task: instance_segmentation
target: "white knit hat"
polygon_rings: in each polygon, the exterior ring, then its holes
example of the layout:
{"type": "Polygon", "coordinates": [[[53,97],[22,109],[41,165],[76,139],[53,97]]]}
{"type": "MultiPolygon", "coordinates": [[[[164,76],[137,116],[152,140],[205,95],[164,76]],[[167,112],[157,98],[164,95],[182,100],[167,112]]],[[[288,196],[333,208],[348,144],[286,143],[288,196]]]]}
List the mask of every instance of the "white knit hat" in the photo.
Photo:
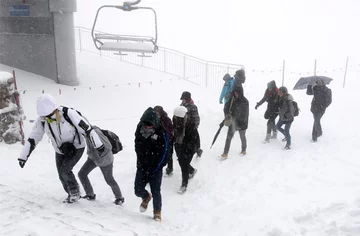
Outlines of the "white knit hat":
{"type": "Polygon", "coordinates": [[[184,118],[186,114],[188,111],[186,107],[182,106],[179,106],[175,108],[174,112],[174,116],[181,117],[179,118],[184,118]]]}
{"type": "Polygon", "coordinates": [[[37,114],[40,116],[46,116],[50,114],[56,109],[59,107],[56,102],[55,98],[52,95],[48,94],[43,94],[38,98],[37,103],[37,114]]]}

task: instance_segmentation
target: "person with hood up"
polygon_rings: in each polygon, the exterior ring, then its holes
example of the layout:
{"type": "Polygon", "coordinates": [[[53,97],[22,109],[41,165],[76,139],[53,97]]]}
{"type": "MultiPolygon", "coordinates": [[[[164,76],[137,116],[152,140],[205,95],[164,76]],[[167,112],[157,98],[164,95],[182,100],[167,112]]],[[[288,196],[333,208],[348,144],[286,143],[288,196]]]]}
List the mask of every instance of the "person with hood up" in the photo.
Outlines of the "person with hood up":
{"type": "Polygon", "coordinates": [[[282,141],[286,141],[286,146],[283,148],[288,151],[291,147],[291,139],[290,130],[292,123],[294,119],[294,115],[295,109],[293,105],[293,98],[288,92],[287,88],[283,86],[279,88],[278,93],[278,101],[277,101],[279,105],[279,119],[276,125],[277,130],[282,133],[285,137],[282,141]],[[284,125],[286,126],[283,130],[282,126],[284,125]]]}
{"type": "Polygon", "coordinates": [[[221,103],[222,105],[224,100],[225,105],[231,96],[231,94],[233,87],[234,83],[234,79],[228,73],[224,75],[223,79],[225,82],[223,86],[223,88],[220,95],[219,101],[220,105],[221,103]]]}
{"type": "Polygon", "coordinates": [[[140,212],[145,212],[147,209],[149,201],[153,198],[153,212],[154,214],[153,219],[157,221],[161,221],[162,198],[161,193],[162,169],[167,163],[168,138],[166,133],[160,124],[158,116],[153,108],[149,107],[143,114],[137,126],[135,134],[135,150],[137,157],[137,168],[134,187],[135,195],[142,198],[142,201],[140,205],[140,212]],[[150,184],[151,195],[145,188],[148,183],[150,184]]]}
{"type": "Polygon", "coordinates": [[[92,126],[92,128],[98,135],[101,141],[104,145],[104,148],[102,152],[98,152],[94,146],[90,137],[91,136],[86,136],[87,150],[88,158],[79,171],[78,176],[81,182],[86,193],[86,196],[80,197],[93,202],[96,198],[94,191],[90,181],[88,177],[89,173],[97,167],[99,167],[103,175],[106,182],[111,188],[115,198],[114,204],[118,205],[122,205],[124,202],[124,198],[122,194],[119,186],[113,176],[113,165],[114,157],[112,151],[112,146],[109,140],[100,129],[100,128],[96,126],[92,126]]]}
{"type": "MultiPolygon", "coordinates": [[[[200,122],[200,117],[198,111],[198,109],[191,97],[191,93],[187,91],[184,91],[181,96],[180,100],[182,100],[182,103],[179,105],[186,107],[188,111],[187,116],[188,114],[189,122],[190,122],[198,129],[200,122]]],[[[196,153],[198,158],[200,158],[203,152],[203,150],[199,147],[201,146],[200,141],[200,139],[199,138],[197,145],[196,143],[197,149],[196,153]]]]}
{"type": "Polygon", "coordinates": [[[225,105],[225,120],[231,119],[231,123],[228,128],[227,136],[223,153],[220,158],[227,159],[232,139],[236,131],[239,131],[241,142],[241,155],[246,155],[247,144],[246,135],[246,131],[248,127],[249,107],[249,103],[245,96],[244,98],[243,92],[241,97],[241,93],[242,91],[240,87],[234,87],[231,98],[225,105]]]}
{"type": "Polygon", "coordinates": [[[164,110],[162,106],[155,106],[154,108],[160,121],[160,125],[164,128],[168,136],[169,142],[168,150],[167,155],[168,155],[167,160],[168,160],[167,165],[166,172],[166,176],[171,176],[173,171],[173,157],[172,159],[173,153],[173,126],[172,121],[168,116],[168,115],[164,110]]]}
{"type": "Polygon", "coordinates": [[[265,91],[263,98],[256,104],[255,109],[256,109],[260,106],[266,101],[267,103],[267,109],[264,115],[264,119],[268,119],[267,126],[267,132],[266,137],[264,141],[264,143],[266,143],[270,142],[270,138],[272,139],[276,139],[277,137],[277,132],[275,120],[278,115],[278,110],[279,110],[277,102],[278,90],[278,89],[274,80],[272,80],[267,84],[267,88],[265,91]],[[271,135],[271,131],[273,132],[272,137],[271,135]]]}
{"type": "Polygon", "coordinates": [[[178,193],[183,194],[187,189],[189,179],[193,178],[197,171],[190,164],[193,156],[197,150],[197,145],[196,145],[199,141],[199,135],[195,125],[190,119],[187,114],[188,110],[183,106],[178,106],[174,111],[173,121],[174,127],[175,151],[178,158],[179,164],[181,168],[182,176],[182,183],[178,193]]]}
{"type": "Polygon", "coordinates": [[[77,163],[83,154],[85,145],[85,141],[83,136],[88,135],[91,137],[92,145],[98,153],[102,153],[104,150],[104,146],[96,132],[91,127],[87,120],[83,117],[75,110],[58,105],[54,97],[49,94],[42,94],[37,100],[37,113],[39,117],[37,119],[26,143],[22,150],[18,159],[20,167],[23,168],[29,157],[37,145],[42,139],[45,133],[50,139],[55,151],[56,165],[59,177],[63,187],[68,196],[63,202],[71,203],[76,202],[80,198],[79,185],[72,171],[73,168],[77,163]]]}
{"type": "Polygon", "coordinates": [[[240,69],[235,72],[234,79],[234,84],[233,89],[236,88],[237,88],[238,93],[240,97],[243,97],[244,95],[243,85],[242,87],[243,83],[244,84],[246,80],[245,71],[244,69],[240,69]]]}
{"type": "Polygon", "coordinates": [[[308,84],[307,90],[307,94],[309,95],[313,95],[313,98],[311,104],[311,109],[310,109],[313,114],[314,120],[312,132],[312,142],[317,142],[317,138],[321,136],[322,134],[321,119],[325,112],[327,108],[332,102],[332,91],[324,84],[323,80],[319,79],[318,79],[315,86],[309,85],[308,84]]]}

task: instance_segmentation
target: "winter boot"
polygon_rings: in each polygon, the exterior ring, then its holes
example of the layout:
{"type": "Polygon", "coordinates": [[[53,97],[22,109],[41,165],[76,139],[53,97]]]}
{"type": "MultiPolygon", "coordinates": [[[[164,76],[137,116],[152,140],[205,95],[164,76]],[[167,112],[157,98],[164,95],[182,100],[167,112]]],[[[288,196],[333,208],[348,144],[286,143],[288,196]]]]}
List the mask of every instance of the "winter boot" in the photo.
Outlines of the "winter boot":
{"type": "Polygon", "coordinates": [[[122,197],[120,198],[116,198],[114,202],[115,205],[122,205],[124,202],[124,198],[122,197]]]}
{"type": "Polygon", "coordinates": [[[221,155],[222,160],[223,159],[227,159],[228,158],[228,154],[225,154],[225,153],[221,155]]]}
{"type": "Polygon", "coordinates": [[[192,179],[196,173],[197,171],[197,169],[193,169],[195,170],[191,173],[189,173],[189,179],[192,179]]]}
{"type": "Polygon", "coordinates": [[[87,195],[79,197],[85,199],[89,201],[93,201],[96,200],[96,194],[92,194],[94,195],[87,195]]]}
{"type": "Polygon", "coordinates": [[[264,141],[262,142],[265,143],[269,143],[270,142],[271,134],[267,133],[269,134],[266,134],[266,137],[264,141]]]}
{"type": "Polygon", "coordinates": [[[244,149],[243,148],[240,154],[240,155],[245,156],[246,154],[246,150],[244,149]]]}
{"type": "Polygon", "coordinates": [[[80,198],[80,194],[78,190],[76,191],[75,191],[72,193],[70,193],[69,198],[69,203],[77,202],[80,198]]]}
{"type": "Polygon", "coordinates": [[[182,185],[177,192],[180,194],[184,194],[186,192],[187,188],[187,186],[182,185]]]}
{"type": "Polygon", "coordinates": [[[284,148],[284,150],[290,150],[290,148],[291,150],[290,145],[286,145],[284,148]]]}
{"type": "Polygon", "coordinates": [[[271,137],[271,139],[277,139],[277,131],[273,131],[273,133],[271,137]]]}
{"type": "Polygon", "coordinates": [[[140,206],[140,212],[145,212],[147,210],[148,204],[152,198],[152,196],[149,192],[148,195],[146,198],[143,198],[140,206]]]}
{"type": "Polygon", "coordinates": [[[157,221],[161,222],[161,211],[159,210],[154,210],[154,214],[153,218],[156,222],[157,221]]]}
{"type": "Polygon", "coordinates": [[[203,151],[202,149],[198,149],[196,153],[197,154],[197,158],[201,158],[203,151]]]}

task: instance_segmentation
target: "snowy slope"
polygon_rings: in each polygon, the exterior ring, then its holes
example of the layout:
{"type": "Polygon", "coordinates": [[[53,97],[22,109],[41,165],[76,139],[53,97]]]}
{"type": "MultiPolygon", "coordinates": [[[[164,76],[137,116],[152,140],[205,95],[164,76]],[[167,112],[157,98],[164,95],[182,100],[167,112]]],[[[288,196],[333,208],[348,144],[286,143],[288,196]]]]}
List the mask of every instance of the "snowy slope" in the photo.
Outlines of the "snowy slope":
{"type": "MultiPolygon", "coordinates": [[[[115,157],[114,174],[125,197],[125,206],[117,207],[112,204],[112,193],[97,168],[89,175],[98,198],[95,202],[82,201],[71,205],[60,203],[65,196],[57,176],[53,150],[47,138],[40,143],[22,170],[18,165],[17,159],[21,148],[20,143],[10,146],[0,143],[0,235],[149,235],[252,235],[286,236],[301,235],[311,236],[330,235],[360,235],[360,229],[360,152],[357,147],[359,138],[357,110],[355,103],[360,97],[357,92],[359,69],[348,78],[349,87],[341,89],[341,79],[336,79],[330,86],[333,91],[333,103],[322,120],[324,134],[317,143],[310,143],[312,123],[310,108],[311,96],[306,96],[305,91],[291,91],[302,111],[293,124],[291,131],[293,139],[292,151],[282,151],[281,136],[269,144],[260,143],[265,136],[266,122],[263,118],[266,104],[255,110],[254,106],[261,98],[270,76],[254,74],[249,71],[244,89],[250,103],[250,121],[247,133],[248,143],[248,156],[239,157],[240,141],[237,134],[233,141],[228,160],[220,162],[217,157],[222,153],[226,132],[224,127],[213,148],[209,149],[213,137],[222,119],[222,105],[218,104],[219,89],[212,90],[196,86],[169,75],[106,59],[100,59],[95,55],[78,53],[78,74],[82,84],[76,88],[58,85],[47,79],[17,70],[18,86],[22,93],[22,101],[27,119],[25,123],[25,134],[29,133],[32,125],[30,121],[36,118],[35,100],[43,91],[52,93],[59,103],[79,109],[92,123],[118,133],[125,149],[115,157]],[[201,118],[200,133],[204,152],[202,160],[194,160],[193,165],[199,170],[194,179],[190,181],[188,191],[184,196],[176,193],[181,181],[180,168],[175,160],[175,172],[172,178],[163,178],[162,190],[163,200],[162,223],[152,221],[152,203],[146,213],[142,214],[137,210],[141,200],[134,195],[133,186],[135,172],[134,131],[142,112],[149,106],[162,105],[171,117],[173,109],[180,103],[180,95],[183,90],[190,90],[199,109],[201,118]]],[[[85,155],[74,170],[76,174],[86,159],[85,155]]],[[[291,89],[296,81],[289,80],[286,85],[291,89]]],[[[0,70],[11,71],[9,67],[0,65],[0,70]]]]}

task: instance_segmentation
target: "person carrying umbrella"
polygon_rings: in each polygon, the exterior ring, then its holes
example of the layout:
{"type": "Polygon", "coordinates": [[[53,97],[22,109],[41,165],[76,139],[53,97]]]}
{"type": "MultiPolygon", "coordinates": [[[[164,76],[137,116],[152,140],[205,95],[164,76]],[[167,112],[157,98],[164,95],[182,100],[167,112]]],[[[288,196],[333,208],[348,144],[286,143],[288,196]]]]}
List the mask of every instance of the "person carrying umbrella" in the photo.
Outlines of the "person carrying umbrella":
{"type": "Polygon", "coordinates": [[[220,158],[227,159],[232,139],[236,131],[239,131],[242,146],[241,149],[241,155],[246,155],[247,142],[246,137],[246,131],[248,127],[249,107],[249,102],[243,94],[242,88],[234,87],[231,98],[225,105],[224,111],[226,115],[226,119],[231,119],[231,123],[228,128],[227,136],[223,153],[220,158]]]}
{"type": "Polygon", "coordinates": [[[260,106],[266,101],[268,103],[266,113],[265,111],[264,118],[268,120],[267,125],[267,132],[266,137],[264,141],[264,143],[268,143],[270,140],[270,138],[275,139],[277,138],[277,132],[275,122],[276,117],[278,116],[278,112],[279,108],[277,103],[276,101],[278,94],[278,89],[274,80],[272,80],[267,84],[267,88],[265,91],[263,98],[256,104],[255,109],[256,109],[260,106]],[[271,137],[271,131],[273,131],[273,135],[271,137]]]}
{"type": "Polygon", "coordinates": [[[313,114],[314,120],[312,132],[312,142],[317,142],[317,138],[321,136],[323,132],[322,131],[321,122],[320,124],[321,119],[325,112],[327,108],[332,102],[332,91],[325,85],[324,81],[320,78],[318,78],[314,87],[310,83],[307,87],[307,95],[313,95],[313,98],[311,104],[311,108],[310,110],[313,114]]]}

